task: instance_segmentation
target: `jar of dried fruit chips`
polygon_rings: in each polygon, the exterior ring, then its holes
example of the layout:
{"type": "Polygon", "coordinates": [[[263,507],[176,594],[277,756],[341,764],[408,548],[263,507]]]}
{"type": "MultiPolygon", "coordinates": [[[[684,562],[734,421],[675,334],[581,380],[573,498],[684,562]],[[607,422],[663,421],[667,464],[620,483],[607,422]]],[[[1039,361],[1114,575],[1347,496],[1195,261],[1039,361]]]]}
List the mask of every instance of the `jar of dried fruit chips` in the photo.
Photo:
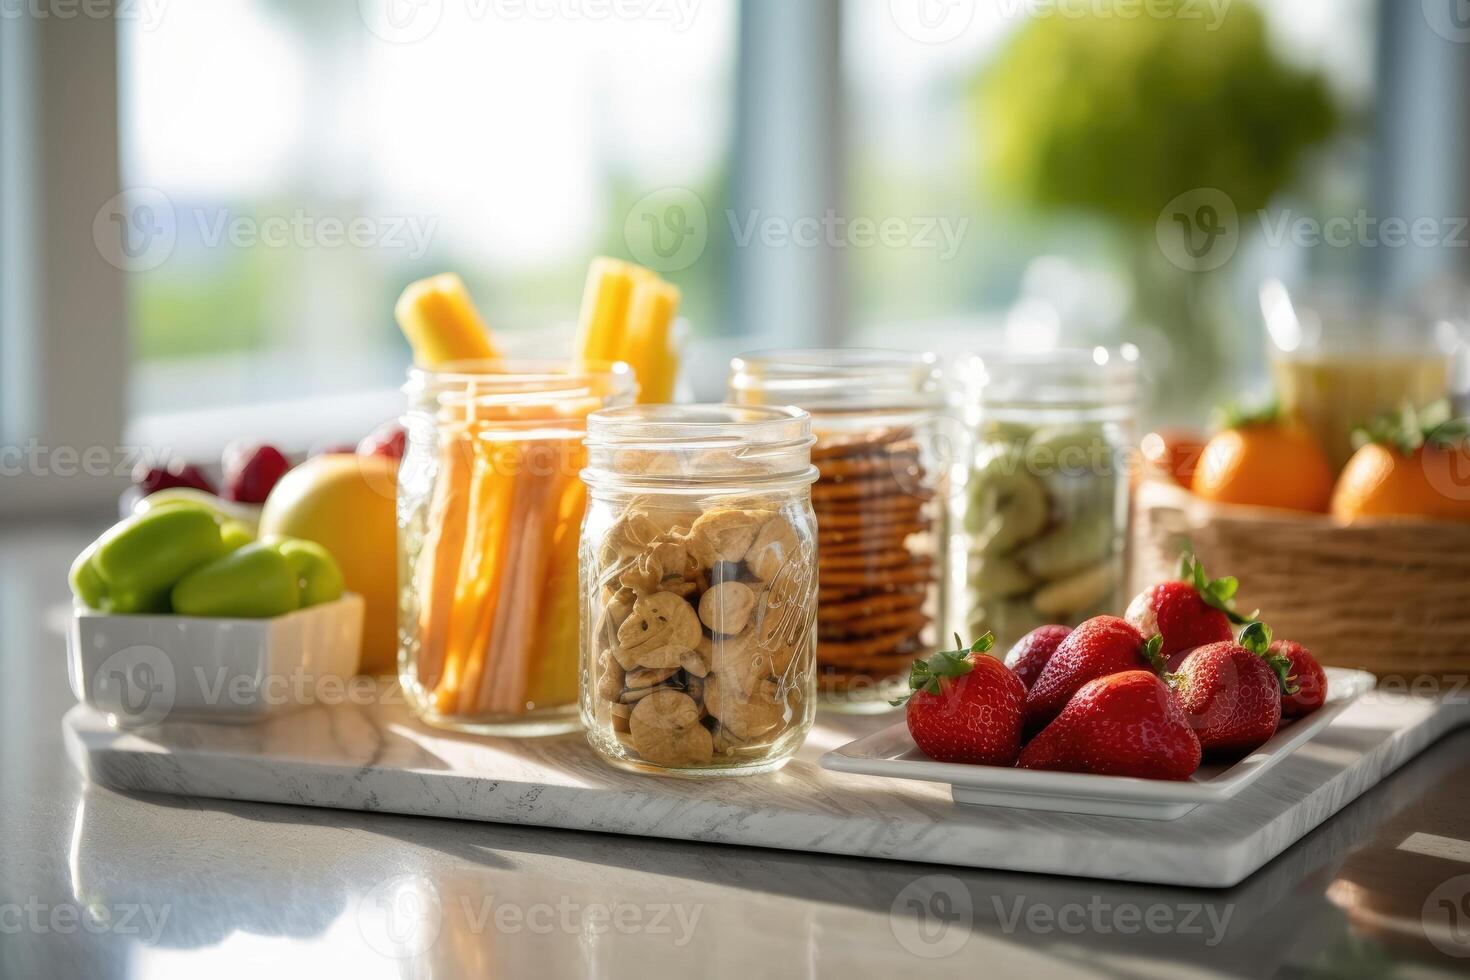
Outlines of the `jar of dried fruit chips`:
{"type": "Polygon", "coordinates": [[[590,743],[605,759],[632,770],[702,776],[764,772],[780,767],[798,749],[813,721],[813,657],[816,605],[815,528],[811,505],[810,417],[798,409],[713,405],[650,405],[596,412],[588,420],[586,484],[591,495],[582,537],[582,715],[590,743]]]}
{"type": "Polygon", "coordinates": [[[876,350],[787,350],[744,354],[731,361],[730,401],[746,405],[796,405],[810,412],[816,441],[811,455],[820,475],[811,493],[818,526],[819,605],[817,657],[819,694],[825,706],[851,711],[887,711],[890,699],[903,691],[913,658],[933,651],[944,616],[947,574],[947,497],[952,466],[963,462],[957,422],[950,418],[948,383],[935,355],[876,350]]]}
{"type": "Polygon", "coordinates": [[[591,367],[567,362],[484,361],[452,364],[436,370],[413,369],[408,383],[407,448],[398,477],[400,677],[411,707],[429,725],[488,734],[550,734],[578,727],[578,547],[586,496],[579,474],[585,463],[584,436],[589,412],[631,402],[636,386],[626,364],[591,367]]]}
{"type": "Polygon", "coordinates": [[[1116,352],[1101,348],[1028,354],[996,353],[974,357],[965,367],[966,420],[973,433],[973,455],[964,492],[955,495],[956,521],[965,542],[962,598],[950,628],[970,636],[991,630],[1001,652],[1036,627],[1047,624],[1075,625],[1095,615],[1122,609],[1126,531],[1130,501],[1129,454],[1133,445],[1138,389],[1137,351],[1129,347],[1116,352]]]}

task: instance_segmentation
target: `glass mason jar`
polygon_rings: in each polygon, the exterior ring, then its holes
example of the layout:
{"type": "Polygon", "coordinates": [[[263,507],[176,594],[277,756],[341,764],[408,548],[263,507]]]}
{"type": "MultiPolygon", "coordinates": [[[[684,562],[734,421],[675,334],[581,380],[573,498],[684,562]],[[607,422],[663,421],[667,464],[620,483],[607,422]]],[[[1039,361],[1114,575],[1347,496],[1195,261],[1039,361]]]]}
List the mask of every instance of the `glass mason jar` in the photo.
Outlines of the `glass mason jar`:
{"type": "Polygon", "coordinates": [[[591,745],[605,759],[630,770],[695,776],[743,774],[775,770],[796,753],[812,723],[816,601],[815,526],[811,506],[811,419],[802,410],[711,405],[648,405],[597,412],[588,419],[588,466],[582,475],[591,495],[582,536],[582,716],[591,745]]]}
{"type": "Polygon", "coordinates": [[[626,364],[591,366],[568,362],[488,361],[453,364],[437,370],[412,369],[408,380],[407,448],[398,479],[400,678],[411,707],[428,725],[486,734],[538,735],[576,730],[578,669],[578,542],[587,496],[578,475],[585,462],[585,419],[593,411],[630,402],[637,387],[626,364]]]}
{"type": "Polygon", "coordinates": [[[945,618],[948,490],[952,465],[957,461],[944,377],[935,356],[876,350],[786,350],[744,354],[732,360],[729,400],[742,405],[796,405],[811,413],[816,442],[811,455],[820,475],[811,493],[818,526],[819,603],[817,656],[819,696],[826,707],[859,712],[891,711],[890,700],[904,691],[912,660],[935,649],[945,618]]]}
{"type": "Polygon", "coordinates": [[[1098,614],[1122,614],[1126,533],[1130,510],[1130,456],[1135,440],[1138,382],[1136,351],[1128,347],[1121,353],[1099,348],[1028,354],[985,354],[972,359],[965,370],[966,422],[973,434],[973,454],[964,492],[955,495],[957,536],[963,543],[963,560],[955,562],[961,582],[951,629],[970,637],[991,630],[1001,653],[1034,628],[1048,624],[1075,625],[1098,614]]]}

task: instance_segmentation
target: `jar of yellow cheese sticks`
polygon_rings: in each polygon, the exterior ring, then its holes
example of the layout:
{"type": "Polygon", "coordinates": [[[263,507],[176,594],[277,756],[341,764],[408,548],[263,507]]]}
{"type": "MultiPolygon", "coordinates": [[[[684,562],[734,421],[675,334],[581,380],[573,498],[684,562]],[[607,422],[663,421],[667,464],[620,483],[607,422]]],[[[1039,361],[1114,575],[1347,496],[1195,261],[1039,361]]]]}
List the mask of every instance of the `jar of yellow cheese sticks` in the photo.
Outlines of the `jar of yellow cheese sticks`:
{"type": "Polygon", "coordinates": [[[636,386],[627,366],[553,362],[479,361],[412,369],[406,389],[408,444],[398,481],[400,677],[411,706],[420,718],[431,725],[487,734],[536,736],[578,728],[578,548],[587,492],[580,479],[587,416],[594,411],[631,402],[636,386]]]}
{"type": "Polygon", "coordinates": [[[707,405],[652,405],[598,412],[589,419],[586,482],[591,494],[582,546],[583,642],[582,714],[591,745],[602,757],[626,769],[691,776],[730,775],[770,771],[784,764],[799,747],[813,720],[816,595],[816,530],[811,504],[811,421],[800,409],[707,405]]]}

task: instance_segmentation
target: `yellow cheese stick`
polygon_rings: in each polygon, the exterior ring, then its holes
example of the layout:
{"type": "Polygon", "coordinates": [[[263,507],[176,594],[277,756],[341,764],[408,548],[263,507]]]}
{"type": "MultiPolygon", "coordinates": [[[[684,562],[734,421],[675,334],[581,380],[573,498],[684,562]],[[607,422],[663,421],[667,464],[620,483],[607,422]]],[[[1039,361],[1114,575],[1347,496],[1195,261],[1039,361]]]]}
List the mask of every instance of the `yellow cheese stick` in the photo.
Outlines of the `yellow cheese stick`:
{"type": "Polygon", "coordinates": [[[499,356],[488,328],[475,306],[463,282],[457,274],[445,273],[411,283],[404,291],[395,305],[395,318],[413,350],[415,363],[422,367],[433,367],[455,361],[495,358],[499,356]]]}
{"type": "Polygon", "coordinates": [[[627,323],[627,333],[619,357],[633,366],[639,386],[638,402],[646,404],[665,403],[672,401],[678,365],[673,343],[672,328],[681,298],[680,289],[655,277],[638,281],[633,291],[627,323]]]}
{"type": "Polygon", "coordinates": [[[631,295],[636,282],[654,274],[633,264],[606,257],[596,257],[591,264],[584,290],[578,329],[578,348],[583,359],[589,361],[609,361],[619,359],[622,347],[631,295]]]}

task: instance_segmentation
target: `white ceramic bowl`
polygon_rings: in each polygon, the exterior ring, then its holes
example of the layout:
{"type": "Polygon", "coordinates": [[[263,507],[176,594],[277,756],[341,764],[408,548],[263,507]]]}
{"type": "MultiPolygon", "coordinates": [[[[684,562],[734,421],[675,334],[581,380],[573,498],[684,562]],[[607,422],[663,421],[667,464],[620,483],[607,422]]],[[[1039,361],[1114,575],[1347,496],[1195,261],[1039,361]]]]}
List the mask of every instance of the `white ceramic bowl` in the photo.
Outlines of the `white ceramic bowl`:
{"type": "Polygon", "coordinates": [[[252,721],[329,699],[356,674],[360,656],[364,603],[361,596],[349,593],[334,601],[266,619],[207,618],[170,615],[111,615],[77,607],[67,636],[70,685],[77,699],[99,710],[119,727],[140,727],[175,718],[198,720],[252,721]]]}

